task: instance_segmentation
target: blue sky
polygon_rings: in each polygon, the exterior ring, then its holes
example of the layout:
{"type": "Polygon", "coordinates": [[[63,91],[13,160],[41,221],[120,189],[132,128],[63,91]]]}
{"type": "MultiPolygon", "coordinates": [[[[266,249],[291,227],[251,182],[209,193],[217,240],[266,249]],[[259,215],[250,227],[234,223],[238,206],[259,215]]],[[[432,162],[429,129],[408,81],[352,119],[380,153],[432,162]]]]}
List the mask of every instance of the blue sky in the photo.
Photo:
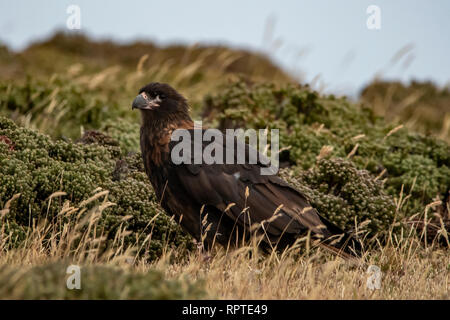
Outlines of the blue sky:
{"type": "Polygon", "coordinates": [[[313,84],[315,88],[337,93],[354,94],[366,83],[377,76],[387,79],[397,79],[408,81],[412,79],[431,80],[441,85],[450,83],[450,1],[444,0],[423,1],[409,0],[353,0],[337,1],[331,0],[301,1],[231,0],[218,2],[209,0],[173,1],[144,1],[132,0],[117,2],[102,0],[92,1],[70,0],[12,1],[0,0],[0,41],[19,51],[31,42],[48,36],[57,29],[66,29],[67,7],[73,3],[81,8],[81,30],[94,38],[111,38],[118,41],[128,42],[137,39],[151,40],[163,45],[173,43],[184,43],[225,44],[230,46],[265,52],[286,70],[313,84]],[[365,24],[369,16],[366,12],[367,6],[374,4],[381,9],[381,30],[369,30],[365,24]]]}

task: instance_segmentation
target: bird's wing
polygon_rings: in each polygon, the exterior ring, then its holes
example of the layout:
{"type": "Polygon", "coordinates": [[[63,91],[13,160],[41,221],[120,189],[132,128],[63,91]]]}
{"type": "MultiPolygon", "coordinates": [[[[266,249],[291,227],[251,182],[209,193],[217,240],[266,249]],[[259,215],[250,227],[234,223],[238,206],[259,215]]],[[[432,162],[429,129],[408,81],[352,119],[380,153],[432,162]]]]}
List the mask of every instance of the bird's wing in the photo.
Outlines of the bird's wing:
{"type": "MultiPolygon", "coordinates": [[[[320,238],[332,236],[335,232],[344,233],[340,229],[334,226],[319,215],[317,211],[310,206],[306,198],[298,191],[290,186],[276,175],[261,175],[260,169],[268,166],[259,161],[252,164],[194,164],[196,149],[193,142],[190,156],[191,163],[174,165],[173,170],[189,197],[201,205],[213,206],[224,212],[240,225],[246,227],[262,225],[267,233],[276,238],[283,234],[298,234],[306,230],[311,230],[313,234],[320,238]],[[334,229],[330,230],[329,223],[334,229]]],[[[212,143],[223,150],[225,160],[225,155],[232,147],[235,151],[239,147],[225,143],[225,134],[222,139],[212,142],[203,142],[203,147],[212,143]]],[[[251,147],[244,145],[247,159],[251,147]]],[[[170,150],[175,146],[171,142],[170,150]]]]}

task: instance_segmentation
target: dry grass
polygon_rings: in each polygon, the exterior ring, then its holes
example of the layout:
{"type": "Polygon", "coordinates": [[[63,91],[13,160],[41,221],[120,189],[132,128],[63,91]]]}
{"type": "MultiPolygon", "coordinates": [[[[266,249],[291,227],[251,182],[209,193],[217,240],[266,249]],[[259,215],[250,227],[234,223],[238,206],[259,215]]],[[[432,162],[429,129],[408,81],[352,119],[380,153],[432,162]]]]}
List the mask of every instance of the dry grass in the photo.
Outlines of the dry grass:
{"type": "MultiPolygon", "coordinates": [[[[107,207],[113,205],[108,199],[108,191],[98,190],[97,194],[79,204],[63,203],[55,220],[30,221],[34,228],[26,235],[26,241],[11,247],[14,240],[6,230],[6,218],[9,213],[8,204],[0,212],[0,284],[12,283],[19,288],[26,280],[27,272],[34,267],[55,264],[64,268],[70,264],[119,268],[138,276],[154,270],[162,272],[167,279],[189,279],[204,287],[208,298],[231,299],[449,299],[450,254],[448,250],[436,244],[425,244],[426,234],[417,234],[411,225],[406,225],[399,231],[390,230],[370,241],[362,259],[357,263],[345,261],[318,248],[310,248],[307,238],[283,253],[262,254],[255,244],[228,251],[217,247],[211,252],[192,252],[184,258],[178,249],[166,247],[160,259],[150,263],[140,254],[142,247],[126,247],[123,240],[129,232],[121,226],[112,242],[107,243],[106,232],[98,224],[99,218],[107,207]],[[371,265],[379,266],[382,272],[381,289],[369,290],[366,284],[370,275],[367,271],[371,265]],[[3,267],[12,267],[20,271],[14,279],[6,279],[8,273],[1,273],[3,267]]],[[[79,60],[45,51],[43,55],[51,64],[58,62],[62,66],[57,74],[68,79],[78,87],[114,97],[123,110],[129,111],[130,99],[143,84],[152,81],[168,82],[189,97],[194,112],[199,112],[202,98],[240,72],[230,72],[230,66],[240,61],[242,53],[206,47],[194,56],[195,46],[185,49],[178,65],[171,59],[156,60],[147,54],[132,59],[126,67],[119,59],[97,68],[91,68],[90,58],[79,60]],[[214,66],[210,61],[214,56],[214,66]]],[[[67,99],[58,95],[59,86],[36,107],[39,112],[17,115],[15,120],[25,126],[48,132],[54,127],[63,127],[67,124],[61,119],[70,112],[67,99]]],[[[429,108],[423,108],[405,118],[397,117],[400,113],[412,106],[421,98],[417,92],[407,96],[392,108],[393,89],[371,101],[371,107],[389,120],[403,120],[408,127],[416,127],[420,117],[429,113],[429,108]]],[[[449,140],[450,115],[436,112],[440,138],[449,140]]],[[[29,73],[46,77],[39,62],[19,67],[29,73]]],[[[277,82],[290,81],[289,77],[280,72],[261,78],[277,82]]],[[[57,289],[43,282],[42,292],[67,290],[63,281],[57,289]]],[[[251,67],[245,75],[252,80],[261,77],[257,67],[251,67]]],[[[332,147],[324,145],[318,157],[327,157],[332,153],[332,147]]],[[[25,293],[15,289],[14,295],[0,298],[22,298],[25,293]]],[[[424,224],[428,223],[429,206],[421,213],[424,224]]],[[[408,197],[401,194],[398,200],[398,210],[408,197]]],[[[57,201],[61,193],[55,192],[48,201],[57,201]]],[[[359,147],[356,143],[348,158],[352,157],[359,147]]],[[[79,113],[87,112],[92,106],[87,104],[79,113]]],[[[401,128],[397,127],[387,134],[386,138],[401,128]]],[[[440,231],[449,241],[443,226],[440,231]]],[[[29,58],[37,55],[29,50],[29,58]]],[[[363,135],[352,138],[357,142],[363,135]]],[[[98,286],[106,287],[99,279],[98,286]]],[[[150,233],[146,241],[152,241],[150,233]]]]}
{"type": "MultiPolygon", "coordinates": [[[[124,237],[129,233],[121,225],[112,243],[106,246],[106,232],[98,226],[98,222],[103,210],[115,204],[108,200],[108,191],[98,188],[92,197],[82,202],[77,206],[73,206],[68,200],[63,203],[59,212],[53,222],[45,218],[39,221],[34,220],[30,221],[32,227],[26,236],[25,241],[16,242],[11,233],[5,232],[8,221],[5,219],[9,212],[7,201],[5,208],[0,211],[1,226],[0,231],[0,265],[6,264],[19,265],[32,265],[41,264],[64,260],[69,260],[76,264],[115,263],[134,256],[133,249],[124,247],[124,237]],[[97,203],[93,206],[89,205],[93,202],[97,203]]],[[[49,198],[49,203],[59,197],[66,194],[62,192],[55,192],[49,198]]],[[[17,194],[11,200],[18,198],[21,194],[17,194]]]]}
{"type": "Polygon", "coordinates": [[[440,250],[421,250],[415,240],[397,247],[385,247],[373,251],[365,257],[360,265],[351,264],[338,258],[332,257],[323,252],[318,252],[299,257],[294,254],[289,254],[282,256],[273,255],[268,257],[258,256],[253,248],[243,248],[227,254],[221,251],[212,255],[206,262],[203,256],[192,256],[186,264],[168,264],[164,259],[155,264],[171,278],[186,274],[195,279],[205,279],[208,295],[222,299],[449,299],[449,278],[450,260],[447,252],[440,250]],[[380,266],[382,273],[381,290],[370,290],[366,284],[371,274],[367,273],[368,265],[380,266]]]}
{"type": "MultiPolygon", "coordinates": [[[[102,211],[113,204],[107,200],[107,191],[97,190],[97,194],[75,207],[65,201],[55,222],[51,223],[45,220],[33,222],[35,227],[27,236],[27,241],[15,248],[8,248],[10,240],[5,232],[4,219],[0,231],[0,268],[10,266],[23,271],[22,278],[18,277],[15,283],[19,287],[29,269],[34,266],[43,266],[53,263],[62,263],[62,267],[71,264],[86,266],[113,266],[133,274],[140,275],[156,270],[161,271],[168,280],[188,279],[204,286],[207,298],[232,299],[449,299],[450,256],[447,250],[435,244],[424,245],[423,235],[419,235],[411,228],[404,227],[399,233],[390,232],[384,245],[378,237],[366,242],[367,246],[363,258],[356,262],[350,262],[331,255],[319,248],[311,248],[307,237],[282,253],[262,254],[254,244],[235,250],[216,248],[211,252],[193,252],[182,259],[176,249],[165,248],[163,256],[157,261],[150,263],[137,254],[139,248],[125,248],[122,243],[127,231],[121,228],[109,249],[105,249],[105,238],[97,223],[102,211]],[[376,265],[382,270],[381,287],[378,291],[369,289],[366,283],[371,274],[367,273],[369,265],[376,265]]],[[[61,193],[57,192],[50,197],[49,201],[55,200],[61,193]]],[[[2,219],[9,213],[6,206],[2,211],[2,219]]],[[[55,289],[42,288],[43,292],[55,289]]],[[[19,299],[22,293],[14,297],[19,299]]]]}
{"type": "Polygon", "coordinates": [[[396,82],[380,82],[374,81],[364,89],[359,100],[366,103],[373,109],[375,113],[382,116],[388,121],[404,123],[406,127],[427,134],[432,134],[437,138],[450,142],[450,118],[449,91],[448,87],[440,88],[430,83],[412,83],[406,85],[396,82]]]}

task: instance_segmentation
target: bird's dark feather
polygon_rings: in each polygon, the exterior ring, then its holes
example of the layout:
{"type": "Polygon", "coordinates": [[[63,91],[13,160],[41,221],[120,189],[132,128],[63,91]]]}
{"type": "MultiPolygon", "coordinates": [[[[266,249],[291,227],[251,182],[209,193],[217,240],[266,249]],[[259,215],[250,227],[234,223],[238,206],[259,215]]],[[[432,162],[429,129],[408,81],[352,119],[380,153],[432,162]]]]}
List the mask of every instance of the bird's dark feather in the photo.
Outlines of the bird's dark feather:
{"type": "Polygon", "coordinates": [[[231,145],[226,143],[226,134],[213,142],[203,142],[203,147],[211,143],[223,150],[224,158],[233,148],[235,160],[233,164],[193,164],[196,150],[193,140],[190,154],[191,164],[173,164],[170,156],[176,142],[170,141],[170,136],[175,128],[186,128],[194,136],[193,124],[190,118],[186,119],[184,109],[179,119],[175,114],[166,119],[164,113],[147,115],[150,119],[144,120],[141,130],[141,148],[145,169],[163,208],[170,214],[175,215],[184,229],[207,246],[217,243],[227,246],[239,244],[242,240],[247,241],[251,235],[259,236],[263,248],[284,248],[292,244],[299,238],[310,232],[311,238],[321,242],[326,246],[345,255],[354,254],[350,246],[357,251],[361,249],[359,243],[352,237],[320,215],[308,202],[304,195],[276,175],[261,175],[261,168],[266,167],[259,153],[257,163],[248,163],[250,146],[244,144],[246,164],[237,164],[237,140],[231,145]]]}

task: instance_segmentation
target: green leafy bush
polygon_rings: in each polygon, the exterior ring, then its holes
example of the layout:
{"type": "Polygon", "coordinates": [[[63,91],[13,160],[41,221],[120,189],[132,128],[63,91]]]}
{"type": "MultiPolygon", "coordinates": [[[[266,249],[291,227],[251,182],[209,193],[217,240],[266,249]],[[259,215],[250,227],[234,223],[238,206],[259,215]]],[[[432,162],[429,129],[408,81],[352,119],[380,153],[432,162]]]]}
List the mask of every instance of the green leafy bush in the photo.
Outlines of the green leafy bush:
{"type": "Polygon", "coordinates": [[[95,265],[91,266],[81,266],[80,273],[81,290],[67,290],[66,281],[69,276],[65,271],[69,265],[60,262],[30,267],[24,266],[20,268],[5,265],[0,267],[0,296],[4,299],[123,299],[197,299],[205,297],[205,291],[200,281],[194,282],[183,278],[170,280],[165,278],[161,272],[151,269],[145,272],[128,272],[123,269],[112,266],[95,265]]]}
{"type": "Polygon", "coordinates": [[[139,124],[122,119],[115,120],[109,120],[102,124],[101,129],[104,132],[115,140],[119,142],[122,152],[126,153],[133,152],[140,150],[140,126],[139,124]]]}
{"type": "Polygon", "coordinates": [[[365,170],[358,170],[351,161],[339,158],[319,160],[316,166],[309,170],[294,174],[292,170],[282,169],[282,176],[300,191],[306,195],[311,204],[315,208],[325,217],[345,230],[350,230],[355,227],[355,222],[361,223],[370,220],[367,229],[372,234],[378,231],[387,230],[393,221],[396,207],[392,198],[384,192],[381,182],[376,180],[365,170]]]}
{"type": "Polygon", "coordinates": [[[204,116],[214,125],[222,129],[231,127],[280,129],[280,147],[291,147],[288,151],[281,154],[279,159],[306,170],[315,165],[317,157],[324,146],[332,146],[332,156],[343,158],[349,156],[356,168],[368,170],[374,177],[381,175],[381,179],[387,179],[384,184],[385,193],[394,197],[399,195],[403,184],[404,192],[412,194],[403,210],[408,216],[419,212],[438,195],[442,199],[450,188],[450,146],[443,141],[411,132],[404,128],[386,124],[383,118],[375,116],[371,109],[351,103],[344,98],[337,98],[332,95],[321,95],[311,90],[308,86],[290,85],[279,87],[273,84],[254,84],[242,81],[237,81],[216,94],[206,97],[204,105],[204,116]]]}
{"type": "Polygon", "coordinates": [[[117,205],[105,209],[100,220],[100,226],[107,230],[109,239],[113,239],[120,225],[124,226],[132,233],[127,236],[125,245],[140,245],[152,231],[152,240],[146,244],[145,250],[149,258],[153,259],[160,255],[165,245],[173,245],[190,248],[192,244],[189,237],[184,234],[175,222],[162,213],[141,163],[140,154],[131,154],[127,156],[121,156],[122,152],[117,142],[99,133],[87,132],[79,144],[60,140],[54,141],[49,137],[35,131],[16,126],[11,120],[0,116],[0,137],[4,137],[0,142],[0,209],[14,194],[21,193],[20,197],[12,203],[10,211],[6,217],[9,227],[19,241],[23,239],[33,219],[37,221],[45,217],[50,219],[56,216],[61,208],[61,201],[67,199],[76,204],[92,196],[95,189],[99,187],[110,192],[108,199],[117,205]],[[68,193],[59,201],[49,202],[49,198],[56,190],[68,193]],[[149,222],[155,217],[153,226],[149,226],[149,222]],[[131,219],[124,221],[125,216],[131,216],[131,219]]]}

